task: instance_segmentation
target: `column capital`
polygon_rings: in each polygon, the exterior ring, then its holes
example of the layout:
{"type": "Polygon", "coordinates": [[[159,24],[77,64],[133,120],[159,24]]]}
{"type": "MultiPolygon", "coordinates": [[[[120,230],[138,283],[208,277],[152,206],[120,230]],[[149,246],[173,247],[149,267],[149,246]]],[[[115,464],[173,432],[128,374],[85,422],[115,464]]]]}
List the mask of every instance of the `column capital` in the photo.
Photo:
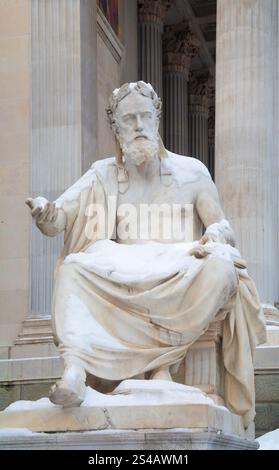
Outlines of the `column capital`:
{"type": "Polygon", "coordinates": [[[183,22],[177,25],[166,26],[163,39],[163,45],[164,59],[163,61],[164,71],[180,72],[184,74],[188,80],[191,61],[198,51],[200,43],[189,27],[188,23],[183,22]]]}
{"type": "Polygon", "coordinates": [[[168,10],[175,4],[174,0],[138,0],[138,15],[139,23],[156,23],[163,24],[163,21],[166,15],[168,10]]]}
{"type": "Polygon", "coordinates": [[[213,101],[214,105],[215,82],[214,77],[208,74],[201,75],[199,76],[192,71],[191,71],[189,75],[189,86],[190,106],[190,110],[194,111],[198,111],[208,113],[210,107],[213,101]]]}

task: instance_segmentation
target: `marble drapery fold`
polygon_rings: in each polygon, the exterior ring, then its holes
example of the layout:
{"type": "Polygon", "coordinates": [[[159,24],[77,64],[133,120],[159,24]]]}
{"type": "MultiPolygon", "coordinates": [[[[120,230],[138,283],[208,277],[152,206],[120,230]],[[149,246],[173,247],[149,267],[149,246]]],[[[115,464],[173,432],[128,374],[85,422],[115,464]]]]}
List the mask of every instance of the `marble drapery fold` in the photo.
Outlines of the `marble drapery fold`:
{"type": "MultiPolygon", "coordinates": [[[[113,158],[95,163],[85,175],[56,201],[56,206],[61,208],[66,217],[65,244],[57,265],[53,307],[53,327],[57,344],[64,359],[81,364],[89,373],[108,380],[122,380],[165,365],[176,368],[184,357],[189,347],[207,328],[211,321],[223,318],[223,356],[225,368],[225,402],[229,409],[243,417],[245,425],[252,421],[255,413],[254,378],[252,352],[257,344],[265,341],[264,321],[256,289],[246,270],[238,268],[232,259],[225,259],[213,253],[199,261],[185,252],[185,261],[181,255],[182,263],[154,276],[136,278],[123,276],[109,267],[101,269],[98,263],[83,262],[80,256],[94,244],[102,260],[108,243],[118,250],[119,245],[115,241],[116,214],[118,187],[118,172],[116,162],[113,158]],[[100,240],[89,238],[85,229],[89,221],[88,208],[92,204],[100,204],[105,208],[107,225],[100,240]]],[[[205,169],[205,177],[210,177],[205,169]]],[[[166,245],[165,250],[172,249],[166,245]]]]}

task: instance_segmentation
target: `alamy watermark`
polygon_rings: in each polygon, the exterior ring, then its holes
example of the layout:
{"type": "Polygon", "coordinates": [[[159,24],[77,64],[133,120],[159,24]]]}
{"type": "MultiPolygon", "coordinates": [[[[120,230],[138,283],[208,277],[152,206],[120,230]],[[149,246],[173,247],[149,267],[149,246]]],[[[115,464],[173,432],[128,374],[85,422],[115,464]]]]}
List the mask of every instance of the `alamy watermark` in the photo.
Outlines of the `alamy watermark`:
{"type": "Polygon", "coordinates": [[[100,204],[91,204],[87,206],[85,215],[88,219],[86,224],[85,231],[86,237],[91,240],[111,238],[111,231],[114,230],[113,238],[124,241],[130,240],[159,240],[167,242],[182,241],[188,242],[193,240],[193,204],[166,203],[160,204],[147,204],[143,203],[138,205],[128,203],[120,204],[117,208],[117,202],[114,196],[108,197],[106,208],[100,204]],[[115,215],[117,223],[115,225],[115,215]]]}

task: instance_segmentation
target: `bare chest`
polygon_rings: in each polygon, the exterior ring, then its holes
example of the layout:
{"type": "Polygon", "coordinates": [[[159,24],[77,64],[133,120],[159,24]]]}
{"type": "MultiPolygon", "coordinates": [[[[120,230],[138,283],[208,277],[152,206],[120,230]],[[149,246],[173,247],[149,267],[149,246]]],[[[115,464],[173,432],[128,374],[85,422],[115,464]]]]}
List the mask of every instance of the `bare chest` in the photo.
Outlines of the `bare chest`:
{"type": "Polygon", "coordinates": [[[120,243],[143,243],[151,240],[163,242],[193,241],[193,217],[194,213],[193,200],[193,189],[190,185],[179,187],[174,181],[168,186],[164,185],[159,178],[147,183],[142,183],[138,181],[131,182],[126,192],[118,195],[117,219],[118,237],[120,243]]]}

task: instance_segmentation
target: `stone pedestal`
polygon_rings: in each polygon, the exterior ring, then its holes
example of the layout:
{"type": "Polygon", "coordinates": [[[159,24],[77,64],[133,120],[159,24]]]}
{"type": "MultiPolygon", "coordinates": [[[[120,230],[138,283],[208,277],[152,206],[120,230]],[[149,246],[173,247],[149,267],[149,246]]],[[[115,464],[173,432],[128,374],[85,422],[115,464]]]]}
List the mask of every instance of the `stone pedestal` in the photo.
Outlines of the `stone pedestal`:
{"type": "Polygon", "coordinates": [[[224,403],[224,367],[221,342],[222,334],[222,322],[212,322],[206,333],[201,336],[189,349],[186,356],[177,373],[173,377],[175,381],[198,388],[207,394],[216,404],[221,405],[224,403]]]}
{"type": "Polygon", "coordinates": [[[24,443],[33,448],[44,446],[51,448],[85,448],[94,445],[99,448],[111,448],[169,449],[234,448],[252,449],[257,447],[253,439],[253,429],[244,430],[242,422],[242,418],[232,413],[223,406],[216,406],[212,400],[198,389],[169,381],[159,380],[125,380],[110,394],[102,394],[88,387],[85,399],[80,407],[64,408],[53,404],[46,398],[33,402],[16,402],[0,413],[0,431],[2,448],[17,448],[24,443]],[[78,440],[73,441],[72,434],[65,439],[59,433],[80,432],[78,440]],[[9,438],[16,428],[21,430],[18,440],[9,438]],[[55,433],[56,439],[49,435],[33,434],[30,432],[41,433],[55,433]]]}
{"type": "Polygon", "coordinates": [[[256,404],[256,416],[255,421],[257,437],[279,428],[279,398],[278,394],[279,386],[279,311],[274,307],[266,305],[264,310],[267,326],[267,342],[256,349],[255,356],[255,382],[256,404]]]}
{"type": "Polygon", "coordinates": [[[151,429],[138,431],[132,430],[105,430],[89,432],[53,433],[33,433],[19,430],[17,435],[13,432],[12,438],[7,432],[6,436],[1,433],[0,449],[21,450],[99,450],[161,450],[165,451],[172,450],[255,450],[259,447],[257,442],[209,430],[202,430],[194,431],[179,429],[157,430],[151,429]]]}

